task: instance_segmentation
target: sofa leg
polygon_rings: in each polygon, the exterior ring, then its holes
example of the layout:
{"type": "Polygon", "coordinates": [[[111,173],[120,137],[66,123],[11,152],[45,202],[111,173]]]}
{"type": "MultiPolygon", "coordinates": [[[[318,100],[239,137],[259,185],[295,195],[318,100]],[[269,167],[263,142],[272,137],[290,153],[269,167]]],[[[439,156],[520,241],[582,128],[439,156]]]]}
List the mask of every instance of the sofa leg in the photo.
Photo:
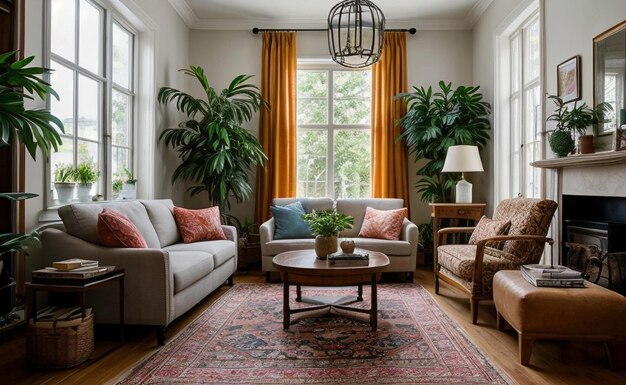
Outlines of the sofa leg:
{"type": "Polygon", "coordinates": [[[409,283],[413,283],[414,279],[414,273],[412,272],[408,273],[407,274],[407,282],[409,283]]]}
{"type": "Polygon", "coordinates": [[[472,322],[472,324],[477,324],[478,307],[479,301],[471,298],[470,301],[470,307],[472,322]]]}
{"type": "Polygon", "coordinates": [[[518,345],[520,364],[524,366],[528,366],[529,365],[531,353],[534,342],[533,338],[524,337],[522,334],[518,334],[518,345]]]}
{"type": "Polygon", "coordinates": [[[439,294],[439,278],[437,274],[435,272],[435,294],[439,294]]]}
{"type": "Polygon", "coordinates": [[[156,329],[156,334],[157,344],[158,346],[162,346],[165,344],[166,334],[166,327],[164,326],[157,326],[156,329]]]}
{"type": "Polygon", "coordinates": [[[227,280],[228,285],[231,287],[232,287],[234,283],[233,282],[233,275],[231,275],[227,280]]]}
{"type": "Polygon", "coordinates": [[[265,277],[265,279],[266,283],[270,283],[270,272],[266,272],[265,277]]]}

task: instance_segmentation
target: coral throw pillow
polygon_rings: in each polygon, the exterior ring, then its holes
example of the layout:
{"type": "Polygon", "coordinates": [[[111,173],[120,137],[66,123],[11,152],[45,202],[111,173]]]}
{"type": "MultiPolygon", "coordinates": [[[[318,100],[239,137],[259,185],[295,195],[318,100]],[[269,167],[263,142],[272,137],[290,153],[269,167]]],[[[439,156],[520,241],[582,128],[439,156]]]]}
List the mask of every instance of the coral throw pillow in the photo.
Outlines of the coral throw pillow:
{"type": "MultiPolygon", "coordinates": [[[[475,244],[484,239],[502,235],[507,235],[512,221],[500,221],[491,219],[483,215],[482,217],[476,226],[469,240],[468,244],[475,244]]],[[[504,241],[488,243],[487,246],[497,249],[502,249],[504,245],[504,241]]]]}
{"type": "Polygon", "coordinates": [[[188,243],[211,240],[223,240],[227,239],[221,226],[219,207],[215,206],[210,208],[194,210],[174,207],[174,215],[179,231],[183,238],[184,243],[188,243]]]}
{"type": "Polygon", "coordinates": [[[359,237],[385,239],[388,240],[398,240],[400,235],[404,219],[407,214],[407,208],[391,210],[378,210],[367,206],[362,226],[358,236],[359,237]]]}
{"type": "Polygon", "coordinates": [[[126,215],[114,210],[104,208],[102,212],[98,215],[97,230],[98,236],[102,245],[110,247],[143,248],[147,248],[146,242],[139,230],[130,220],[126,215]]]}

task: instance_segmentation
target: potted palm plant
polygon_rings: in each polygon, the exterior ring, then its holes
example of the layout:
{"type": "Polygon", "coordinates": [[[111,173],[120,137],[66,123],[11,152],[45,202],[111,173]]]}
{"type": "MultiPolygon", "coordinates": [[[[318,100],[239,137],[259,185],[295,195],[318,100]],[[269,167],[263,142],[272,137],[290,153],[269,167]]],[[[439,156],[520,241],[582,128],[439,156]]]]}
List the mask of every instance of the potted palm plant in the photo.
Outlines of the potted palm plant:
{"type": "Polygon", "coordinates": [[[319,259],[325,259],[330,254],[335,253],[338,249],[337,237],[339,232],[343,230],[352,228],[354,221],[353,217],[339,213],[333,209],[328,209],[323,211],[313,211],[310,213],[301,215],[303,219],[310,224],[311,232],[316,235],[315,242],[315,252],[319,259]]]}
{"type": "Polygon", "coordinates": [[[555,95],[549,95],[548,98],[553,100],[556,107],[554,113],[547,117],[547,121],[556,121],[556,128],[549,138],[549,143],[552,150],[558,157],[563,157],[574,151],[575,147],[575,137],[578,137],[578,152],[582,154],[589,153],[593,153],[593,135],[585,135],[587,129],[590,125],[600,123],[604,121],[604,114],[612,110],[612,106],[607,103],[600,103],[593,109],[588,107],[586,103],[579,105],[575,101],[571,109],[566,108],[565,104],[561,98],[555,95]]]}
{"type": "Polygon", "coordinates": [[[54,184],[59,204],[68,204],[73,197],[76,183],[75,182],[75,170],[71,165],[63,163],[55,164],[55,169],[53,174],[54,184]]]}
{"type": "Polygon", "coordinates": [[[92,163],[83,162],[79,164],[76,168],[74,172],[75,179],[77,183],[76,188],[77,197],[80,202],[87,202],[91,200],[91,195],[90,195],[93,183],[97,182],[99,174],[95,168],[92,163]]]}
{"type": "Polygon", "coordinates": [[[246,83],[252,76],[238,75],[227,88],[218,93],[210,86],[202,68],[193,66],[180,71],[199,80],[206,98],[196,98],[181,91],[168,87],[163,87],[159,90],[158,101],[163,104],[174,103],[177,109],[187,115],[187,120],[180,123],[178,127],[165,129],[158,138],[167,146],[171,146],[179,155],[181,162],[172,175],[172,182],[179,180],[197,183],[188,189],[192,196],[207,191],[210,204],[220,206],[221,209],[230,208],[230,199],[234,197],[238,203],[249,198],[252,190],[247,178],[257,164],[263,165],[266,158],[258,139],[241,125],[251,119],[253,112],[267,106],[256,86],[246,83]]]}
{"type": "Polygon", "coordinates": [[[455,145],[477,145],[481,150],[486,145],[489,138],[490,123],[488,117],[491,105],[484,101],[478,86],[472,87],[460,86],[453,90],[451,83],[446,84],[442,80],[439,84],[440,92],[433,92],[433,88],[413,87],[414,92],[398,94],[395,99],[401,99],[407,102],[407,114],[397,122],[403,127],[399,138],[405,141],[410,153],[414,154],[416,163],[426,161],[415,173],[422,178],[416,185],[423,201],[428,202],[450,202],[452,189],[461,176],[459,173],[441,173],[448,148],[455,145]]]}

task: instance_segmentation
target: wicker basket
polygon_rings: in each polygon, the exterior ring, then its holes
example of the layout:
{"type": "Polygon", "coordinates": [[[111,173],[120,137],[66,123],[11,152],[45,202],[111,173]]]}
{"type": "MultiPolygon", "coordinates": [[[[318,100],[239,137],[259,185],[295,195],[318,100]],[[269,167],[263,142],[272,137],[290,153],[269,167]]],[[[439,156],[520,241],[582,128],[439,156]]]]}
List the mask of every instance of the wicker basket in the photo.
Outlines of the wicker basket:
{"type": "Polygon", "coordinates": [[[30,367],[45,368],[68,368],[82,363],[88,359],[94,349],[93,314],[89,314],[80,324],[75,326],[46,328],[29,325],[27,333],[27,361],[30,367]]]}

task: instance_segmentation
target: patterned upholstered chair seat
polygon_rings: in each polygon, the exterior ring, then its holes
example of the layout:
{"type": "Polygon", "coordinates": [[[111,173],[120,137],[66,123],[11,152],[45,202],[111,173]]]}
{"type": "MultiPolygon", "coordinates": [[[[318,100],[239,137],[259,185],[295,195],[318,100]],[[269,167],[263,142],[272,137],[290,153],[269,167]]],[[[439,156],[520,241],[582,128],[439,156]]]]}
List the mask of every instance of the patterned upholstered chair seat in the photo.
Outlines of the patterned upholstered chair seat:
{"type": "Polygon", "coordinates": [[[494,220],[511,222],[508,234],[484,239],[473,245],[446,245],[448,235],[456,233],[471,233],[474,227],[457,227],[441,229],[437,235],[439,244],[435,258],[435,292],[439,293],[439,283],[440,279],[469,294],[473,324],[477,322],[477,309],[479,300],[492,299],[492,283],[494,274],[500,270],[517,270],[521,265],[539,263],[546,243],[552,244],[552,239],[545,237],[557,205],[555,201],[524,198],[515,198],[502,201],[497,207],[494,214],[494,220]],[[499,244],[503,250],[495,248],[499,244]]]}

